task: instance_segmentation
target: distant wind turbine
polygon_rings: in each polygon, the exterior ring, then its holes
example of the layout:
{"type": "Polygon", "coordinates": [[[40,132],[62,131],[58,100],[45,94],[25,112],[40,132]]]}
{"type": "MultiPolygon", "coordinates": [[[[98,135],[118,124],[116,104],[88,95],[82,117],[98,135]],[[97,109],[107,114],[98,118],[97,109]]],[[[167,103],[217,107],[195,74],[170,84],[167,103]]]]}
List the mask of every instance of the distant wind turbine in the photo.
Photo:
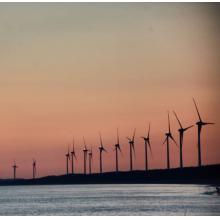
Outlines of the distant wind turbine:
{"type": "Polygon", "coordinates": [[[121,153],[120,142],[119,144],[119,139],[118,128],[117,130],[117,143],[115,145],[116,161],[116,171],[117,173],[119,169],[118,168],[118,149],[121,153]]]}
{"type": "Polygon", "coordinates": [[[202,164],[201,157],[201,134],[202,126],[209,125],[209,124],[213,124],[215,123],[203,122],[202,120],[199,112],[198,109],[197,105],[193,97],[193,101],[198,115],[199,119],[198,123],[197,121],[196,124],[198,128],[198,165],[200,168],[202,164]]]}
{"type": "Polygon", "coordinates": [[[33,179],[35,179],[36,175],[36,160],[34,158],[32,163],[33,173],[33,179]]]}
{"type": "Polygon", "coordinates": [[[179,144],[180,148],[180,168],[183,168],[183,153],[182,155],[183,142],[184,132],[190,128],[194,126],[195,125],[188,126],[190,127],[183,128],[181,123],[176,113],[175,112],[174,110],[173,112],[179,124],[180,128],[178,129],[179,133],[179,138],[180,146],[179,144]]]}
{"type": "Polygon", "coordinates": [[[74,157],[76,159],[75,149],[75,145],[74,138],[73,139],[72,147],[71,156],[71,161],[72,175],[74,172],[74,157]]]}
{"type": "Polygon", "coordinates": [[[16,178],[16,169],[19,167],[15,164],[17,163],[14,161],[14,165],[12,166],[13,168],[13,175],[15,181],[16,178]]]}
{"type": "Polygon", "coordinates": [[[168,132],[166,133],[165,134],[166,137],[164,143],[163,141],[163,145],[166,141],[167,145],[167,169],[170,169],[170,164],[169,149],[169,139],[171,139],[176,145],[177,146],[178,146],[176,142],[171,133],[170,124],[169,111],[168,114],[168,132]]]}
{"type": "Polygon", "coordinates": [[[65,154],[66,158],[66,174],[69,174],[69,165],[68,167],[70,158],[69,148],[68,147],[68,151],[66,155],[65,154]]]}
{"type": "Polygon", "coordinates": [[[93,173],[92,172],[92,161],[93,155],[92,148],[91,148],[88,154],[89,156],[89,174],[93,173]]]}
{"type": "Polygon", "coordinates": [[[103,151],[107,152],[103,145],[101,134],[102,133],[99,133],[100,139],[100,145],[99,149],[100,155],[100,173],[102,173],[102,153],[103,151]]]}
{"type": "Polygon", "coordinates": [[[132,161],[133,157],[132,159],[133,156],[132,149],[135,155],[134,141],[136,129],[134,129],[133,137],[131,138],[127,137],[128,141],[129,141],[130,151],[130,171],[134,170],[133,169],[133,159],[132,161]]]}
{"type": "Polygon", "coordinates": [[[84,174],[86,174],[86,166],[87,156],[88,150],[86,144],[85,139],[83,136],[84,147],[83,151],[84,155],[84,174]]]}
{"type": "Polygon", "coordinates": [[[152,156],[152,151],[150,141],[150,124],[149,122],[148,135],[144,137],[140,137],[144,139],[145,147],[145,169],[147,172],[148,168],[148,145],[152,156]]]}

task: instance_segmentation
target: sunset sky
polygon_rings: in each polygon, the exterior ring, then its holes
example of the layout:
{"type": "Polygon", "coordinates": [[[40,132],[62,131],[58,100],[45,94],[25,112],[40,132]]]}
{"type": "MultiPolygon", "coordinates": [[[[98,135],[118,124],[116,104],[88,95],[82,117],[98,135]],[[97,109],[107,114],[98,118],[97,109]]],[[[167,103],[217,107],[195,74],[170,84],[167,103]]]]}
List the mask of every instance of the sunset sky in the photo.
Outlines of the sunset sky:
{"type": "MultiPolygon", "coordinates": [[[[99,144],[98,131],[102,133],[103,141],[108,153],[103,153],[103,171],[115,170],[115,154],[113,149],[116,139],[116,130],[118,126],[123,156],[119,158],[119,169],[129,170],[129,146],[125,136],[131,136],[135,127],[137,131],[135,143],[136,155],[134,162],[134,169],[144,169],[144,144],[140,136],[146,135],[149,121],[152,127],[151,140],[154,157],[149,159],[150,169],[166,168],[166,146],[162,145],[167,129],[167,111],[170,110],[171,127],[174,138],[178,141],[178,124],[171,111],[175,110],[184,126],[194,125],[198,118],[191,97],[196,99],[203,121],[215,122],[215,125],[205,126],[202,132],[202,164],[220,163],[220,142],[219,138],[220,124],[220,99],[219,95],[220,75],[220,4],[198,3],[40,3],[0,3],[0,178],[12,177],[12,164],[15,159],[18,166],[17,177],[28,178],[32,176],[32,157],[37,160],[37,176],[65,174],[65,156],[68,146],[75,136],[77,158],[76,172],[83,172],[82,136],[84,135],[88,146],[92,146],[94,152],[93,165],[94,171],[99,172],[98,148],[99,144]]],[[[195,127],[185,133],[183,156],[185,166],[197,166],[197,128],[195,127]]],[[[172,142],[170,147],[171,167],[177,167],[179,163],[179,150],[172,142]]]]}

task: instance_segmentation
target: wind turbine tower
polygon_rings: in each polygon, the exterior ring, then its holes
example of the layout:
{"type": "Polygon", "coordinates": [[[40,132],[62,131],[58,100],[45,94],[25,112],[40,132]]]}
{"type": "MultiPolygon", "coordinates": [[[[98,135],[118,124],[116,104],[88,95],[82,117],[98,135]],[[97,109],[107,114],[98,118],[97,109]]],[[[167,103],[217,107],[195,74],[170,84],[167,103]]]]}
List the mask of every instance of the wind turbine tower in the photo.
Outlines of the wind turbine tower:
{"type": "Polygon", "coordinates": [[[84,137],[83,136],[84,147],[83,151],[84,155],[84,174],[86,174],[86,167],[87,155],[88,151],[84,137]]]}
{"type": "Polygon", "coordinates": [[[193,101],[198,115],[199,119],[198,123],[197,121],[196,124],[198,128],[198,165],[200,168],[202,164],[201,151],[201,133],[202,127],[206,125],[211,125],[215,123],[206,122],[202,121],[200,114],[198,110],[197,104],[196,103],[193,97],[193,101]]]}
{"type": "Polygon", "coordinates": [[[33,173],[33,179],[35,179],[36,175],[36,160],[34,158],[32,163],[33,173]]]}
{"type": "Polygon", "coordinates": [[[72,147],[71,156],[71,161],[72,175],[74,172],[74,157],[76,159],[75,147],[74,138],[73,139],[72,147]]]}
{"type": "Polygon", "coordinates": [[[15,160],[14,163],[13,167],[12,165],[13,171],[13,177],[15,181],[16,178],[16,171],[18,167],[16,164],[15,160]]]}
{"type": "Polygon", "coordinates": [[[179,138],[180,146],[179,144],[180,148],[180,168],[183,168],[183,152],[182,154],[183,148],[183,142],[184,132],[188,130],[190,128],[194,126],[192,125],[188,127],[184,128],[183,128],[181,123],[176,113],[175,112],[174,110],[173,112],[179,124],[180,128],[178,130],[179,134],[179,138]]]}
{"type": "Polygon", "coordinates": [[[92,161],[93,155],[92,148],[91,148],[88,154],[89,156],[89,174],[93,173],[92,172],[92,161]]]}
{"type": "Polygon", "coordinates": [[[68,176],[69,172],[69,165],[68,167],[70,158],[69,148],[68,147],[68,151],[66,155],[65,154],[66,158],[66,173],[68,176]]]}
{"type": "Polygon", "coordinates": [[[121,153],[120,142],[119,144],[119,139],[118,128],[117,131],[117,143],[115,145],[115,150],[116,156],[115,154],[116,158],[116,172],[120,171],[119,170],[118,165],[118,149],[121,153]]]}
{"type": "Polygon", "coordinates": [[[100,140],[100,145],[99,149],[100,155],[100,173],[102,173],[102,153],[103,151],[107,152],[103,145],[101,134],[99,132],[100,140]]]}
{"type": "Polygon", "coordinates": [[[144,140],[145,148],[145,171],[149,170],[148,169],[148,147],[149,147],[151,155],[152,157],[152,151],[150,141],[150,124],[149,122],[148,135],[146,136],[140,137],[144,140]]]}
{"type": "Polygon", "coordinates": [[[133,137],[131,138],[127,137],[128,141],[129,141],[130,151],[130,171],[133,171],[133,151],[135,155],[134,141],[136,129],[134,129],[133,137]]]}
{"type": "Polygon", "coordinates": [[[168,113],[168,132],[166,133],[165,134],[166,137],[163,143],[163,145],[166,141],[167,145],[167,169],[170,169],[170,164],[169,149],[169,140],[171,139],[176,145],[177,146],[178,146],[176,142],[171,133],[170,123],[169,112],[168,113]]]}

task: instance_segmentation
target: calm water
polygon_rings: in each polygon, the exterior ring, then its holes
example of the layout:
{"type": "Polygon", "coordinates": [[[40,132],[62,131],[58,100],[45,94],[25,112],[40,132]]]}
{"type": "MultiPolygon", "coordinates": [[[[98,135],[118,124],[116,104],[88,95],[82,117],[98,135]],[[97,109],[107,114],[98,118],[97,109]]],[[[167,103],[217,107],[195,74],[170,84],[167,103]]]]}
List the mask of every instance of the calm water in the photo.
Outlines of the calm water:
{"type": "Polygon", "coordinates": [[[186,185],[164,185],[160,184],[148,185],[141,184],[129,185],[66,185],[44,186],[0,186],[0,215],[220,215],[220,196],[215,192],[215,188],[210,186],[186,185]]]}

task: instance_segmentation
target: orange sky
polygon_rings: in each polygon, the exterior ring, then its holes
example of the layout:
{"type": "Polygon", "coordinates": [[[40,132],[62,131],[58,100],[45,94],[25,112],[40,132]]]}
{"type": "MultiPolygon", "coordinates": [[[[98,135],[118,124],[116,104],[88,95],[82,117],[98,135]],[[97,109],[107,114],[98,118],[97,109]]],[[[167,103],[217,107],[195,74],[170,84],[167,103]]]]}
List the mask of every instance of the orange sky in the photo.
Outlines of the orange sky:
{"type": "MultiPolygon", "coordinates": [[[[119,130],[123,154],[119,163],[120,169],[125,170],[129,169],[127,136],[131,135],[134,128],[137,128],[135,169],[144,169],[144,145],[140,137],[147,132],[148,122],[151,121],[152,127],[151,139],[154,157],[149,159],[150,168],[164,168],[166,164],[166,148],[162,144],[167,127],[167,110],[175,110],[185,127],[196,122],[197,117],[191,97],[196,98],[201,115],[204,121],[216,122],[215,126],[206,126],[202,132],[202,158],[204,164],[220,163],[219,133],[220,121],[218,114],[220,107],[219,99],[220,45],[219,4],[187,3],[153,3],[126,3],[122,4],[110,3],[65,3],[0,3],[0,151],[0,178],[12,177],[12,165],[14,158],[18,165],[18,177],[32,177],[31,169],[32,157],[37,160],[38,172],[39,176],[65,173],[65,154],[74,134],[78,159],[76,166],[76,172],[83,172],[82,136],[84,135],[88,146],[94,147],[94,170],[99,171],[98,151],[99,139],[98,132],[101,131],[108,154],[103,153],[104,171],[115,170],[115,165],[113,147],[115,143],[117,126],[119,130]]],[[[186,166],[197,165],[197,129],[193,128],[186,132],[184,143],[184,162],[186,166]]],[[[178,148],[171,144],[171,168],[179,165],[178,148]]],[[[178,141],[178,124],[171,113],[171,128],[174,136],[178,141]]]]}

